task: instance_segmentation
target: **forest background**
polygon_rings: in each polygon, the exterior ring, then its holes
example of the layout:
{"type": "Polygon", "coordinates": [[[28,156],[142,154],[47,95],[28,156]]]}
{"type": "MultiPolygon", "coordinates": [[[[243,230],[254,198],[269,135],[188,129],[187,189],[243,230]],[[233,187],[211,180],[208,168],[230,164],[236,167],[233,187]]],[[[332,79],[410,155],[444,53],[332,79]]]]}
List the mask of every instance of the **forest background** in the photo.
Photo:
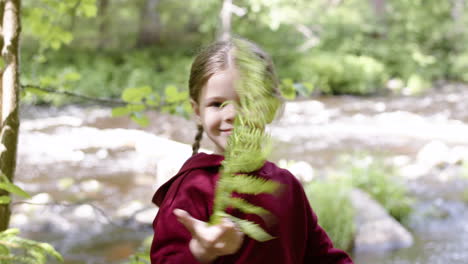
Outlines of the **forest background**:
{"type": "MultiPolygon", "coordinates": [[[[60,106],[66,104],[104,104],[114,106],[113,116],[127,115],[143,127],[150,123],[144,111],[151,109],[186,116],[190,115],[190,106],[186,102],[188,73],[191,61],[201,47],[217,39],[233,34],[250,39],[264,47],[272,56],[279,74],[282,93],[287,99],[308,98],[325,95],[388,96],[402,95],[407,96],[423,95],[447,82],[468,83],[468,12],[465,0],[436,1],[408,0],[324,0],[318,1],[296,0],[223,0],[65,0],[23,0],[21,4],[20,81],[20,102],[25,105],[60,106]]],[[[11,182],[14,175],[7,175],[11,182]]]]}

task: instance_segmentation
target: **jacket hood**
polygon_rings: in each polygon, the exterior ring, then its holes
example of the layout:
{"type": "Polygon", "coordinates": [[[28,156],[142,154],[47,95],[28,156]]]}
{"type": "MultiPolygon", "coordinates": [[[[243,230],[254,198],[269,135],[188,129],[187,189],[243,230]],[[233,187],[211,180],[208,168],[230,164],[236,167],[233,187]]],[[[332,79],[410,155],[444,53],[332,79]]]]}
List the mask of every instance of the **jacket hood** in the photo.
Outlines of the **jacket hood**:
{"type": "Polygon", "coordinates": [[[158,189],[153,197],[152,202],[159,206],[161,205],[170,187],[174,181],[186,172],[195,169],[208,168],[213,167],[217,167],[221,166],[221,162],[224,160],[224,156],[215,154],[198,153],[187,160],[181,168],[178,173],[165,183],[158,189]]]}

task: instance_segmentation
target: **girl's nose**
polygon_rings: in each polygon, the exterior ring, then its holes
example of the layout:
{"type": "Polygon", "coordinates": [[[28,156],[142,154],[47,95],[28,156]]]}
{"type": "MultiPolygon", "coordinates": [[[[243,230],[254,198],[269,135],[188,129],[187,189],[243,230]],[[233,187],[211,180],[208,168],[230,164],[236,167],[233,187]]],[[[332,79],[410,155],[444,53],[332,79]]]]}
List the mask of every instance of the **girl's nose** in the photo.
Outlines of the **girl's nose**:
{"type": "Polygon", "coordinates": [[[223,116],[225,120],[229,121],[233,121],[235,117],[236,113],[236,107],[234,103],[230,103],[225,106],[224,105],[223,112],[223,116]]]}

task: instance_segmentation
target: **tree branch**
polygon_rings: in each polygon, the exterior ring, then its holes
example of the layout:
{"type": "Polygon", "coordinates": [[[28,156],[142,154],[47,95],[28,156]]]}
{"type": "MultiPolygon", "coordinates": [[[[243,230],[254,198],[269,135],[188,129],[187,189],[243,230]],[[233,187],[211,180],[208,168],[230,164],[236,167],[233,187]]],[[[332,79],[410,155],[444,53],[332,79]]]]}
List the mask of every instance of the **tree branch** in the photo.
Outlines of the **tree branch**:
{"type": "Polygon", "coordinates": [[[26,89],[30,88],[39,90],[45,92],[49,93],[74,97],[98,103],[108,104],[116,106],[135,105],[143,105],[146,109],[150,110],[161,111],[165,107],[169,107],[181,104],[180,102],[176,102],[169,104],[162,101],[158,106],[147,104],[144,99],[142,102],[127,102],[123,100],[119,99],[105,98],[99,98],[85,95],[74,92],[69,91],[59,90],[55,88],[49,87],[44,87],[36,85],[30,84],[21,84],[21,89],[26,89]]]}
{"type": "Polygon", "coordinates": [[[103,98],[98,98],[80,94],[78,93],[67,91],[54,89],[54,88],[38,86],[39,85],[25,84],[21,84],[21,89],[26,89],[31,88],[39,90],[44,92],[63,95],[79,98],[84,99],[90,101],[109,104],[120,105],[124,105],[131,104],[119,99],[103,98]]]}

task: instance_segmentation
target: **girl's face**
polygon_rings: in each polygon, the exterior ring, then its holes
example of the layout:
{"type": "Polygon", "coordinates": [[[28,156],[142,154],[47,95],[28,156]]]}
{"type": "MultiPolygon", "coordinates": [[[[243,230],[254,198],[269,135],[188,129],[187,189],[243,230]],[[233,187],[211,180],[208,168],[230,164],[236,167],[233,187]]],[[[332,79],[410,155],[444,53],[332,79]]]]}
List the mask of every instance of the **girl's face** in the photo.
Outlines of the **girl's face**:
{"type": "Polygon", "coordinates": [[[211,141],[216,145],[215,154],[223,154],[227,145],[229,135],[230,135],[234,126],[234,120],[236,113],[235,104],[239,103],[239,98],[235,88],[235,81],[237,77],[237,71],[230,69],[216,73],[210,78],[202,89],[199,98],[198,103],[193,101],[192,104],[195,113],[211,141]]]}

